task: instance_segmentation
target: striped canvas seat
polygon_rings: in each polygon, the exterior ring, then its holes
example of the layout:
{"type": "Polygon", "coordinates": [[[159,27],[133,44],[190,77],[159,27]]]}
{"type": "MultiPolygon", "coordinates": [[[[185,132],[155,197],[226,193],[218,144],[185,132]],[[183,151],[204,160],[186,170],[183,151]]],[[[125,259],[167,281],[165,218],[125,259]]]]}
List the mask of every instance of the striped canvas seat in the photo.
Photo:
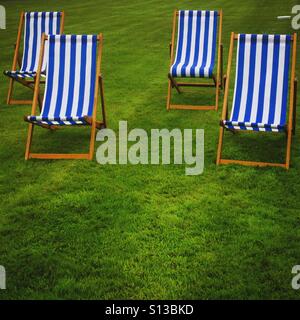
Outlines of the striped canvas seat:
{"type": "Polygon", "coordinates": [[[288,93],[290,54],[292,37],[288,35],[269,35],[239,34],[236,65],[236,76],[233,103],[230,119],[221,121],[225,127],[231,129],[235,129],[261,131],[272,131],[278,132],[286,130],[286,120],[288,93]]]}
{"type": "MultiPolygon", "coordinates": [[[[39,56],[41,43],[41,37],[43,33],[51,35],[60,34],[61,16],[61,12],[26,12],[24,15],[25,24],[24,25],[24,44],[22,60],[22,64],[20,70],[7,71],[3,72],[8,76],[15,79],[20,78],[24,79],[27,78],[33,78],[36,74],[37,69],[39,60],[39,56]]],[[[44,58],[43,63],[42,71],[45,71],[47,62],[44,58]]]]}
{"type": "Polygon", "coordinates": [[[218,11],[190,11],[186,10],[184,11],[179,11],[177,44],[176,55],[173,65],[171,66],[170,73],[172,77],[199,77],[210,78],[212,77],[215,61],[215,57],[217,41],[217,31],[218,11]]]}
{"type": "MultiPolygon", "coordinates": [[[[33,78],[35,77],[37,72],[35,71],[4,71],[5,75],[10,76],[12,78],[19,78],[24,79],[29,78],[33,78]]],[[[43,77],[45,77],[45,72],[41,73],[42,78],[43,77]]]]}
{"type": "Polygon", "coordinates": [[[86,117],[92,117],[94,102],[95,89],[96,69],[97,35],[52,35],[48,37],[48,47],[45,56],[48,60],[46,72],[46,82],[45,91],[41,113],[39,116],[28,116],[27,120],[38,125],[89,125],[86,121],[86,117]]]}

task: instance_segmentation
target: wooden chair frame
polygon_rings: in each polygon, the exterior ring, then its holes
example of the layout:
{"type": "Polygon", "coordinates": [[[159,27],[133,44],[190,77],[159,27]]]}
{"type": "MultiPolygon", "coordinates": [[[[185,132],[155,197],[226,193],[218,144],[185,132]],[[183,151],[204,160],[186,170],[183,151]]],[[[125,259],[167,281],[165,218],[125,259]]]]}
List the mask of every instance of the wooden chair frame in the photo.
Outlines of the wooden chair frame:
{"type": "MultiPolygon", "coordinates": [[[[9,85],[7,99],[7,105],[25,105],[32,104],[33,100],[18,100],[12,99],[13,92],[14,88],[14,83],[15,81],[30,89],[34,92],[35,84],[37,76],[32,80],[28,80],[20,78],[14,78],[16,79],[10,78],[9,81],[9,85]]],[[[25,17],[25,13],[23,10],[20,15],[19,25],[18,29],[17,38],[16,42],[14,46],[15,49],[13,61],[12,65],[11,70],[15,71],[18,65],[20,69],[22,64],[20,53],[20,47],[23,30],[24,26],[25,17]]],[[[62,34],[64,30],[64,24],[65,14],[62,10],[61,14],[60,29],[60,34],[62,34]]],[[[38,102],[41,108],[41,101],[38,102]]],[[[44,80],[39,82],[44,84],[44,80]]]]}
{"type": "MultiPolygon", "coordinates": [[[[197,110],[218,110],[218,105],[220,90],[220,88],[223,89],[223,55],[222,32],[222,27],[223,15],[222,10],[219,10],[218,13],[219,20],[218,41],[217,75],[217,76],[213,75],[213,79],[214,83],[198,83],[178,82],[173,78],[169,72],[168,76],[169,80],[168,81],[167,110],[174,109],[197,110]],[[174,86],[178,93],[181,93],[180,87],[216,87],[216,101],[214,106],[208,106],[182,105],[178,105],[171,104],[171,92],[174,86]]],[[[175,38],[177,21],[178,14],[179,16],[179,11],[175,9],[173,17],[173,22],[172,37],[170,45],[170,63],[169,70],[174,62],[175,38]]]]}
{"type": "MultiPolygon", "coordinates": [[[[25,161],[31,158],[42,159],[86,159],[93,160],[96,131],[96,129],[106,128],[106,120],[104,98],[103,78],[100,72],[102,55],[103,40],[103,36],[101,33],[97,36],[98,48],[97,56],[96,79],[94,97],[94,104],[92,117],[86,117],[85,120],[91,127],[90,141],[89,152],[81,154],[74,154],[34,153],[30,152],[32,140],[34,125],[33,123],[29,122],[29,127],[26,146],[25,157],[25,161]],[[98,94],[100,95],[102,111],[102,121],[96,121],[97,116],[98,94]]],[[[39,61],[33,100],[31,115],[35,115],[38,101],[41,70],[43,61],[45,41],[49,38],[43,33],[39,61]]],[[[43,125],[42,127],[52,130],[57,128],[57,126],[53,126],[43,125]]],[[[24,117],[24,120],[27,121],[27,117],[24,117]]]]}
{"type": "MultiPolygon", "coordinates": [[[[216,165],[225,164],[237,164],[249,166],[264,166],[281,167],[289,170],[290,164],[291,150],[292,134],[295,133],[296,100],[297,77],[295,77],[296,57],[297,36],[294,32],[292,39],[293,46],[292,47],[292,61],[290,79],[289,107],[288,118],[286,129],[286,135],[287,139],[286,146],[286,158],[285,163],[280,163],[248,161],[242,160],[222,159],[222,152],[224,133],[224,126],[222,126],[224,120],[228,119],[228,95],[233,52],[234,46],[234,41],[238,39],[238,35],[233,32],[232,31],[231,36],[228,60],[227,74],[225,82],[224,103],[223,101],[222,119],[220,122],[219,143],[218,145],[216,165]]],[[[243,131],[246,132],[256,132],[254,131],[243,131]]]]}

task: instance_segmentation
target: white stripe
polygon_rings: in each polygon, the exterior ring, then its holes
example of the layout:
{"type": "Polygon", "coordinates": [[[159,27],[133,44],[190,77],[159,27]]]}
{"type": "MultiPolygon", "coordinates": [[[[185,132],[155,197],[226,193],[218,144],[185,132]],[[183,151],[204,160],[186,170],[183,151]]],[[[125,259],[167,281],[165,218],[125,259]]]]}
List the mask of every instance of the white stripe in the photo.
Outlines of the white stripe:
{"type": "Polygon", "coordinates": [[[76,58],[75,77],[74,91],[75,95],[74,96],[72,108],[71,112],[71,116],[76,116],[78,107],[79,95],[75,94],[79,92],[80,85],[80,81],[81,63],[81,49],[82,45],[81,42],[82,36],[77,36],[76,39],[76,58]]]}
{"type": "Polygon", "coordinates": [[[71,40],[70,42],[71,36],[69,35],[66,36],[65,51],[65,60],[64,79],[63,86],[62,103],[60,113],[60,117],[65,116],[66,114],[66,112],[68,97],[70,81],[70,67],[71,47],[71,40]]]}
{"type": "Polygon", "coordinates": [[[256,49],[255,66],[254,82],[253,95],[251,110],[250,122],[251,122],[255,123],[257,118],[258,103],[259,95],[260,80],[261,72],[262,51],[262,40],[263,36],[261,35],[257,35],[256,49]]]}
{"type": "Polygon", "coordinates": [[[82,115],[87,115],[88,113],[89,102],[90,92],[91,80],[90,82],[91,76],[91,72],[92,62],[91,64],[92,56],[92,44],[93,46],[92,40],[92,36],[88,36],[87,39],[87,43],[86,62],[85,83],[84,100],[83,106],[82,115]]]}
{"type": "Polygon", "coordinates": [[[59,39],[55,39],[55,41],[54,56],[57,58],[54,58],[54,66],[53,87],[52,91],[51,98],[50,106],[48,116],[50,117],[54,117],[55,108],[57,99],[58,89],[59,75],[60,59],[58,58],[60,54],[60,44],[59,39]]]}
{"type": "Polygon", "coordinates": [[[246,108],[247,99],[249,84],[248,82],[249,78],[250,58],[251,35],[247,34],[245,36],[244,61],[243,72],[243,75],[242,92],[240,104],[238,119],[238,121],[244,121],[246,108]]]}
{"type": "Polygon", "coordinates": [[[52,28],[52,34],[57,34],[57,13],[55,13],[57,12],[53,13],[52,28]]]}
{"type": "Polygon", "coordinates": [[[264,123],[268,123],[268,119],[270,108],[270,99],[271,91],[272,77],[273,57],[274,39],[274,35],[269,35],[268,38],[268,42],[267,63],[266,76],[265,91],[264,100],[263,111],[263,115],[262,122],[264,123]]]}
{"type": "Polygon", "coordinates": [[[276,124],[280,124],[281,112],[283,93],[283,82],[284,78],[285,62],[285,54],[286,40],[286,36],[281,34],[280,38],[279,57],[279,59],[277,80],[276,99],[275,111],[274,122],[276,124]]]}

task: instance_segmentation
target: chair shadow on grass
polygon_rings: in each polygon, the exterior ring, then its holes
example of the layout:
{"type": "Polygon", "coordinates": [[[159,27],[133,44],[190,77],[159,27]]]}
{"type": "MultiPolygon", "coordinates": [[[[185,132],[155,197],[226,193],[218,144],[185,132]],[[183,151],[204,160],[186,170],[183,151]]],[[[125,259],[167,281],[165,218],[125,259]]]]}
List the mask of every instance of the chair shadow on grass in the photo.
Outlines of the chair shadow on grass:
{"type": "Polygon", "coordinates": [[[60,127],[55,130],[50,130],[36,126],[35,129],[35,133],[33,137],[32,146],[32,152],[63,153],[80,153],[85,152],[89,150],[90,136],[90,127],[73,127],[64,126],[60,127]]]}
{"type": "MultiPolygon", "coordinates": [[[[198,105],[215,105],[215,95],[216,87],[180,87],[181,93],[179,94],[175,89],[171,91],[171,98],[172,104],[198,105]]],[[[200,79],[205,83],[210,83],[213,81],[210,79],[200,79]]],[[[192,82],[198,83],[196,82],[200,80],[196,78],[196,79],[192,79],[188,82],[194,83],[192,82]]],[[[213,112],[213,109],[208,111],[213,112]]],[[[222,93],[221,89],[219,93],[222,93]]],[[[206,111],[204,110],[200,110],[200,111],[206,111]]],[[[220,103],[221,99],[219,102],[220,103]]]]}
{"type": "Polygon", "coordinates": [[[252,161],[256,161],[277,162],[284,163],[286,154],[286,135],[283,133],[274,134],[261,132],[243,132],[239,131],[232,133],[227,131],[225,133],[226,137],[224,140],[224,148],[222,157],[230,159],[239,159],[252,161]]]}

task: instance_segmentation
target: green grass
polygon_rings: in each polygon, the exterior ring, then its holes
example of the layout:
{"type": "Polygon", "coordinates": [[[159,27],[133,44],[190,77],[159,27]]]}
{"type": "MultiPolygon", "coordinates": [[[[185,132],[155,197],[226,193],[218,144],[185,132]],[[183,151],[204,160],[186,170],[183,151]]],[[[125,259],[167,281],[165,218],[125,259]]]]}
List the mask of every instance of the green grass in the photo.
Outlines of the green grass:
{"type": "MultiPolygon", "coordinates": [[[[0,299],[89,298],[114,299],[211,299],[215,298],[268,299],[299,299],[300,293],[291,288],[292,266],[300,263],[300,146],[300,128],[295,136],[292,147],[292,166],[288,172],[279,168],[250,168],[238,166],[215,166],[215,159],[221,111],[166,111],[167,76],[169,61],[168,45],[171,34],[173,8],[208,9],[222,8],[224,12],[223,40],[226,66],[230,32],[266,33],[291,33],[290,21],[277,21],[276,16],[290,14],[294,0],[210,1],[201,5],[200,1],[122,0],[106,1],[102,0],[56,1],[2,1],[7,10],[7,31],[0,30],[1,57],[0,70],[10,69],[20,10],[65,10],[65,33],[104,33],[103,71],[109,128],[117,130],[119,120],[127,120],[129,128],[141,127],[150,132],[151,128],[205,128],[205,170],[201,176],[184,176],[184,166],[143,165],[100,165],[95,161],[24,161],[24,151],[28,126],[22,120],[23,115],[30,113],[31,106],[7,106],[5,102],[8,84],[7,78],[0,76],[0,189],[1,204],[0,219],[0,265],[5,266],[7,273],[7,290],[0,290],[0,299]]],[[[283,161],[284,157],[284,137],[280,135],[233,135],[226,133],[224,155],[242,159],[283,161]]],[[[86,151],[89,137],[87,130],[67,129],[52,133],[39,128],[34,132],[33,151],[86,151]]],[[[199,102],[211,99],[208,93],[195,91],[188,100],[199,102]]],[[[16,98],[29,98],[30,92],[16,85],[16,98]]]]}

